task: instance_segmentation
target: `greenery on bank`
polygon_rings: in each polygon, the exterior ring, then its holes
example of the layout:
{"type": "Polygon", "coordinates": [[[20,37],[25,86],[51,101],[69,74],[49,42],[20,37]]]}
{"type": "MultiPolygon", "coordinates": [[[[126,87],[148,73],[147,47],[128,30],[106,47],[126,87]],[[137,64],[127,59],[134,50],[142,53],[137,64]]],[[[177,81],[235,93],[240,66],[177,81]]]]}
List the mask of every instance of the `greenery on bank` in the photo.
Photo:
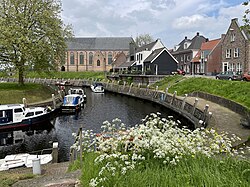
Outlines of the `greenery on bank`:
{"type": "Polygon", "coordinates": [[[12,186],[12,185],[20,180],[30,179],[34,177],[34,175],[29,173],[25,174],[21,173],[15,174],[17,173],[5,173],[1,172],[0,179],[0,186],[3,187],[8,187],[12,186]]]}
{"type": "Polygon", "coordinates": [[[197,91],[204,92],[223,97],[241,104],[249,108],[250,108],[250,99],[249,95],[250,91],[250,82],[238,81],[218,80],[210,78],[193,77],[189,78],[188,78],[184,76],[170,76],[154,84],[154,86],[158,86],[160,90],[165,90],[168,86],[168,90],[171,94],[172,93],[177,90],[177,95],[182,95],[191,93],[197,91]]]}
{"type": "MultiPolygon", "coordinates": [[[[149,186],[156,186],[160,187],[171,186],[231,186],[250,186],[250,160],[244,157],[242,152],[240,153],[232,148],[232,143],[238,140],[237,136],[228,137],[227,134],[219,134],[213,129],[209,129],[199,128],[193,131],[185,128],[179,128],[179,123],[172,120],[171,118],[161,118],[159,113],[147,115],[140,125],[127,129],[119,119],[115,119],[111,122],[105,121],[102,126],[103,132],[97,136],[89,130],[83,131],[82,141],[83,159],[83,164],[81,168],[79,160],[78,160],[70,166],[71,170],[78,169],[82,169],[81,186],[117,186],[121,187],[126,186],[136,186],[140,187],[149,186]]],[[[79,140],[71,147],[80,150],[79,137],[73,134],[79,140]]]]}
{"type": "Polygon", "coordinates": [[[2,82],[4,83],[0,83],[0,104],[23,103],[22,102],[22,98],[26,98],[27,103],[31,103],[45,100],[50,99],[52,96],[53,91],[52,90],[50,87],[40,84],[30,83],[26,83],[25,85],[21,86],[16,83],[9,83],[2,82]]]}

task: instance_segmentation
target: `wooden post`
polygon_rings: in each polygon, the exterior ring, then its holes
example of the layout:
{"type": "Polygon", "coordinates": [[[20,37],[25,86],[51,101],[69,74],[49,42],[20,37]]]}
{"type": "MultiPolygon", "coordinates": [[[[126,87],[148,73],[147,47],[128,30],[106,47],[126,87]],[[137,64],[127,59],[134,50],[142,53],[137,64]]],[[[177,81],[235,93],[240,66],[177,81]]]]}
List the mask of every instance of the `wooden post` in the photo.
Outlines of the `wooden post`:
{"type": "Polygon", "coordinates": [[[56,108],[56,103],[55,96],[56,95],[52,94],[53,107],[55,110],[56,108]]]}
{"type": "Polygon", "coordinates": [[[27,103],[26,98],[23,98],[23,101],[24,107],[27,107],[27,103]]]}
{"type": "Polygon", "coordinates": [[[83,152],[82,147],[82,128],[79,128],[79,136],[80,140],[79,138],[80,150],[80,156],[79,154],[80,158],[80,166],[82,169],[82,156],[83,152]]]}
{"type": "Polygon", "coordinates": [[[193,106],[192,115],[194,115],[196,107],[197,107],[198,102],[198,98],[195,98],[195,102],[193,106]]]}
{"type": "Polygon", "coordinates": [[[52,163],[58,163],[58,142],[54,142],[53,144],[52,151],[52,163]]]}
{"type": "Polygon", "coordinates": [[[187,94],[185,94],[185,96],[182,102],[181,110],[184,110],[185,105],[187,97],[187,94]]]}
{"type": "Polygon", "coordinates": [[[129,93],[131,92],[131,89],[133,85],[133,83],[130,84],[129,93]]]}
{"type": "Polygon", "coordinates": [[[168,86],[165,90],[164,102],[165,101],[166,101],[167,96],[168,92],[168,86]]]}
{"type": "Polygon", "coordinates": [[[174,93],[171,100],[170,105],[172,105],[174,100],[175,100],[176,94],[177,96],[177,91],[174,91],[174,93]]]}

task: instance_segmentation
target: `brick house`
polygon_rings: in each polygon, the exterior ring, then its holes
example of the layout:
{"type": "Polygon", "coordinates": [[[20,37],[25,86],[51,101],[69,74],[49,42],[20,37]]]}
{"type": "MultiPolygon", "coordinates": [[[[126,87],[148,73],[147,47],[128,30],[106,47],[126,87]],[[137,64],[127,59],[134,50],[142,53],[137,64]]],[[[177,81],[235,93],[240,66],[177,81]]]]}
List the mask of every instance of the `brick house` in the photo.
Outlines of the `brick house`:
{"type": "Polygon", "coordinates": [[[126,57],[129,52],[129,44],[134,41],[132,37],[97,37],[95,38],[73,38],[67,41],[66,40],[67,46],[65,64],[61,69],[63,71],[110,71],[114,67],[119,65],[126,61],[126,57]]]}
{"type": "Polygon", "coordinates": [[[250,60],[250,41],[249,43],[250,38],[249,34],[240,28],[240,26],[237,18],[231,19],[231,23],[226,33],[222,39],[221,43],[222,47],[222,53],[221,59],[222,57],[221,67],[221,71],[223,72],[227,71],[240,72],[246,72],[250,70],[250,64],[249,66],[250,60]]]}
{"type": "Polygon", "coordinates": [[[192,39],[188,39],[187,37],[174,47],[172,54],[176,59],[179,63],[178,68],[182,69],[188,73],[192,74],[195,73],[199,73],[196,71],[200,69],[200,63],[198,63],[191,60],[197,55],[197,54],[200,50],[201,46],[201,44],[207,40],[204,36],[200,35],[198,31],[196,35],[192,39]]]}

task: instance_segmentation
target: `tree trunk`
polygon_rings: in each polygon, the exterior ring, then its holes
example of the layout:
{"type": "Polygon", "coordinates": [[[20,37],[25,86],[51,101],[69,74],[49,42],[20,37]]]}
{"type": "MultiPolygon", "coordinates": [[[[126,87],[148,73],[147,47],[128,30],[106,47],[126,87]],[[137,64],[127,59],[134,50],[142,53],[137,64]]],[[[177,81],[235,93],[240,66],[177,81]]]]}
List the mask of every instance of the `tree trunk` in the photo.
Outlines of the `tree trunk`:
{"type": "Polygon", "coordinates": [[[19,75],[18,84],[20,85],[24,85],[24,76],[23,78],[24,74],[24,69],[23,66],[19,67],[18,71],[19,69],[18,73],[19,71],[19,75]]]}

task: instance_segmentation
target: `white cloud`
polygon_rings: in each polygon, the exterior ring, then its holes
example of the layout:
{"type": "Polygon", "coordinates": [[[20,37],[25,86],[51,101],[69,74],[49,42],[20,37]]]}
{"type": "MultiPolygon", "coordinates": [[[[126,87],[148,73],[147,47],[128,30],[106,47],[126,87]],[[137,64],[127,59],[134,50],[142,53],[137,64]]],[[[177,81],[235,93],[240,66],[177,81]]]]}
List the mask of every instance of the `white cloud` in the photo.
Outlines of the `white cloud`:
{"type": "Polygon", "coordinates": [[[168,0],[110,0],[106,1],[100,0],[62,0],[64,10],[62,14],[64,22],[73,25],[75,36],[131,36],[135,37],[139,34],[147,33],[151,35],[155,38],[160,38],[167,47],[170,48],[177,44],[186,36],[192,38],[198,32],[211,39],[218,38],[224,33],[225,33],[230,23],[231,19],[237,17],[241,20],[245,8],[241,5],[241,0],[168,0]]]}

